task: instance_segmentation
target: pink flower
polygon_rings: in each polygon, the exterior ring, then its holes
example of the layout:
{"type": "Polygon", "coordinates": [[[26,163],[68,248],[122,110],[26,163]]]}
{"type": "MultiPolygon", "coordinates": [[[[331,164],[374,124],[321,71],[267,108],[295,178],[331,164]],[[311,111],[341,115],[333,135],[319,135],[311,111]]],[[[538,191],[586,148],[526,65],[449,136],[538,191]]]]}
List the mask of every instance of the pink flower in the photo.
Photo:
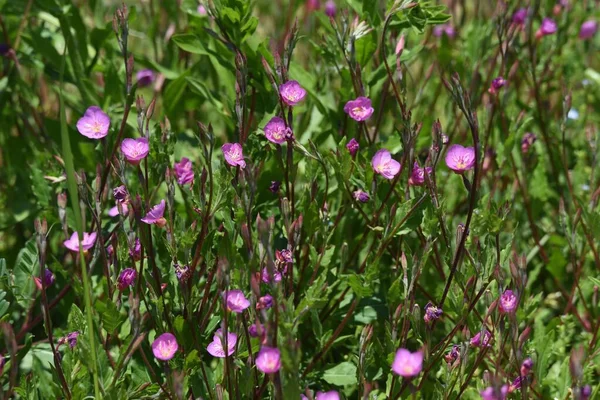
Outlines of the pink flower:
{"type": "Polygon", "coordinates": [[[448,150],[446,154],[445,161],[448,167],[456,173],[461,174],[466,171],[473,169],[476,161],[475,156],[475,151],[473,147],[464,147],[457,144],[453,144],[448,150]]]}
{"type": "Polygon", "coordinates": [[[241,313],[250,306],[250,300],[246,299],[242,291],[237,289],[228,291],[224,294],[224,297],[226,304],[228,310],[237,313],[241,313]]]}
{"type": "MultiPolygon", "coordinates": [[[[271,277],[270,275],[267,267],[264,267],[261,272],[261,280],[265,283],[271,283],[271,277]]],[[[273,277],[272,281],[275,282],[279,282],[282,280],[283,274],[286,271],[278,271],[276,268],[273,272],[273,277]]]]}
{"type": "Polygon", "coordinates": [[[512,290],[505,290],[503,294],[500,296],[499,303],[499,308],[502,313],[510,314],[515,312],[518,306],[518,297],[514,294],[512,290]]]}
{"type": "Polygon", "coordinates": [[[508,386],[504,384],[501,388],[489,387],[482,391],[480,393],[482,400],[505,400],[508,393],[508,386]]]}
{"type": "Polygon", "coordinates": [[[212,356],[220,358],[225,358],[226,356],[230,356],[234,353],[237,341],[237,335],[234,333],[228,332],[227,337],[227,354],[225,354],[224,346],[225,342],[222,331],[221,329],[218,329],[213,337],[213,341],[207,346],[207,350],[212,356]]]}
{"type": "MultiPolygon", "coordinates": [[[[83,250],[86,251],[93,247],[96,239],[97,233],[95,232],[89,233],[83,232],[83,239],[81,243],[83,250]]],[[[77,231],[73,233],[69,239],[63,242],[64,246],[70,250],[74,252],[79,252],[79,240],[77,231]]]]}
{"type": "Polygon", "coordinates": [[[262,372],[266,374],[270,374],[275,373],[281,368],[281,362],[280,351],[276,348],[269,347],[264,345],[260,350],[256,358],[255,362],[258,369],[262,372]]]}
{"type": "Polygon", "coordinates": [[[179,163],[174,163],[174,169],[177,181],[180,185],[184,185],[192,183],[194,179],[194,174],[192,162],[187,158],[183,157],[179,163]]]}
{"type": "Polygon", "coordinates": [[[500,88],[504,87],[506,85],[506,81],[503,77],[499,76],[492,80],[491,86],[488,90],[489,94],[494,94],[498,92],[500,88]]]}
{"type": "Polygon", "coordinates": [[[355,140],[357,139],[352,138],[346,145],[346,147],[348,150],[351,156],[354,157],[359,149],[360,148],[359,143],[355,140]]]}
{"type": "Polygon", "coordinates": [[[303,101],[307,93],[305,89],[301,87],[297,81],[293,80],[285,83],[281,85],[279,89],[280,95],[282,99],[286,104],[290,106],[294,106],[303,101]]]}
{"type": "Polygon", "coordinates": [[[424,318],[425,323],[429,324],[436,320],[438,320],[443,314],[443,310],[434,305],[430,302],[428,302],[425,307],[424,309],[425,313],[424,318]]]}
{"type": "Polygon", "coordinates": [[[163,217],[165,209],[165,200],[161,200],[161,202],[153,207],[151,209],[145,216],[141,221],[147,224],[155,224],[159,226],[159,227],[163,227],[166,223],[165,217],[163,217]]]}
{"type": "Polygon", "coordinates": [[[584,22],[581,26],[579,34],[579,38],[584,40],[593,38],[593,37],[596,33],[598,30],[598,25],[597,21],[591,20],[589,20],[584,22]]]}
{"type": "Polygon", "coordinates": [[[451,24],[447,23],[447,24],[438,25],[434,27],[433,32],[434,36],[438,37],[442,37],[444,35],[451,39],[455,37],[456,33],[454,28],[451,24]]]}
{"type": "Polygon", "coordinates": [[[42,290],[44,285],[47,288],[53,284],[55,280],[55,278],[54,274],[50,270],[46,268],[44,272],[43,283],[41,278],[39,277],[34,277],[34,282],[38,289],[42,290]]]}
{"type": "Polygon", "coordinates": [[[204,5],[200,4],[197,8],[197,13],[201,16],[205,16],[207,15],[207,11],[204,5]]]}
{"type": "Polygon", "coordinates": [[[513,24],[518,25],[522,25],[525,23],[527,16],[528,10],[525,8],[520,8],[513,14],[512,19],[513,24]]]}
{"type": "Polygon", "coordinates": [[[137,261],[141,260],[141,244],[139,238],[136,238],[133,247],[129,248],[129,255],[132,260],[137,261]]]}
{"type": "Polygon", "coordinates": [[[521,365],[520,372],[521,376],[527,376],[532,369],[534,364],[533,360],[530,358],[528,358],[524,360],[521,365]]]}
{"type": "Polygon", "coordinates": [[[257,302],[256,307],[257,310],[264,309],[268,309],[272,307],[273,305],[273,298],[272,296],[267,294],[267,295],[260,297],[257,302]]]}
{"type": "Polygon", "coordinates": [[[521,142],[521,149],[523,154],[527,153],[532,145],[534,144],[537,139],[536,135],[530,132],[528,132],[524,134],[524,135],[521,142]]]}
{"type": "Polygon", "coordinates": [[[138,86],[140,87],[144,87],[149,85],[153,83],[155,79],[155,74],[153,70],[149,69],[145,69],[138,71],[136,75],[138,86]]]}
{"type": "Polygon", "coordinates": [[[432,168],[428,167],[420,168],[418,162],[414,161],[413,168],[411,176],[408,181],[409,185],[418,186],[422,186],[425,182],[425,173],[430,176],[432,173],[432,168]]]}
{"type": "Polygon", "coordinates": [[[149,148],[148,139],[143,137],[135,139],[127,138],[122,141],[121,146],[121,151],[125,157],[128,162],[133,165],[138,165],[142,159],[143,159],[147,156],[149,152],[149,148]]]}
{"type": "Polygon", "coordinates": [[[319,391],[316,395],[315,400],[340,400],[340,397],[338,392],[334,391],[323,392],[319,391]]]}
{"type": "Polygon", "coordinates": [[[155,357],[160,360],[167,361],[172,359],[178,350],[179,348],[176,338],[173,334],[169,333],[164,333],[154,340],[151,346],[155,357]]]}
{"type": "Polygon", "coordinates": [[[459,359],[460,355],[460,346],[454,344],[452,348],[444,357],[445,360],[449,366],[453,364],[459,359]]]}
{"type": "Polygon", "coordinates": [[[355,191],[354,190],[353,195],[354,199],[359,202],[364,203],[368,202],[370,199],[370,198],[369,194],[360,189],[359,189],[355,191]]]}
{"type": "Polygon", "coordinates": [[[540,27],[536,33],[536,38],[540,38],[544,36],[550,35],[556,33],[556,32],[558,28],[556,23],[553,19],[549,18],[543,18],[542,22],[540,27]]]}
{"type": "Polygon", "coordinates": [[[127,203],[129,200],[129,194],[125,186],[123,185],[120,186],[113,189],[113,195],[116,201],[122,203],[127,203]]]}
{"type": "Polygon", "coordinates": [[[330,17],[332,18],[335,17],[336,11],[336,5],[334,1],[332,0],[328,0],[325,4],[325,14],[330,17]]]}
{"type": "MultiPolygon", "coordinates": [[[[115,217],[115,216],[119,215],[119,211],[118,206],[114,206],[108,211],[108,215],[111,217],[115,217]]],[[[127,203],[123,203],[121,204],[122,210],[122,215],[124,216],[128,215],[128,207],[127,203]]]]}
{"type": "Polygon", "coordinates": [[[277,144],[281,144],[285,142],[287,138],[293,137],[292,130],[288,127],[287,127],[285,122],[282,118],[275,116],[265,125],[264,130],[266,138],[271,142],[277,144]]]}
{"type": "Polygon", "coordinates": [[[374,111],[369,98],[361,96],[353,100],[348,101],[344,107],[344,112],[346,112],[350,117],[356,121],[364,121],[370,118],[374,111]]]}
{"type": "Polygon", "coordinates": [[[80,134],[91,139],[100,139],[107,136],[110,125],[110,117],[102,111],[98,106],[91,106],[86,111],[83,117],[79,119],[76,126],[80,134]]]}
{"type": "Polygon", "coordinates": [[[392,365],[392,371],[401,376],[405,378],[410,378],[416,376],[420,373],[422,369],[423,359],[423,351],[417,351],[413,353],[406,349],[401,348],[397,352],[394,361],[392,365]]]}
{"type": "Polygon", "coordinates": [[[401,165],[396,160],[392,159],[391,155],[389,151],[385,149],[380,149],[373,157],[371,163],[373,168],[375,172],[381,175],[387,179],[392,179],[399,173],[401,165]]]}
{"type": "Polygon", "coordinates": [[[244,159],[242,146],[238,143],[225,143],[221,148],[223,152],[226,161],[229,165],[234,167],[238,166],[243,169],[246,165],[244,159]]]}
{"type": "Polygon", "coordinates": [[[483,339],[480,337],[482,336],[481,332],[478,332],[470,341],[470,345],[473,347],[491,347],[492,334],[488,331],[489,330],[484,329],[483,334],[483,339]]]}
{"type": "Polygon", "coordinates": [[[121,272],[117,280],[117,286],[120,291],[124,290],[128,287],[133,285],[137,276],[136,270],[132,268],[124,268],[121,272]]]}

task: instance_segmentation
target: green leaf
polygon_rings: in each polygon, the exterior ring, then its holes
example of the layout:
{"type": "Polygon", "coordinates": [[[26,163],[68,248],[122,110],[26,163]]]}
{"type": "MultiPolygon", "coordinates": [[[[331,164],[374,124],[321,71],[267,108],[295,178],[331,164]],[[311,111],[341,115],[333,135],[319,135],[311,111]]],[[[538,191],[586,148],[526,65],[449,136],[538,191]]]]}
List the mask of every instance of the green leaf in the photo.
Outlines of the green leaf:
{"type": "Polygon", "coordinates": [[[109,333],[114,333],[118,328],[125,320],[125,316],[121,315],[115,304],[111,301],[104,302],[100,300],[96,300],[95,307],[101,317],[103,328],[109,333]]]}
{"type": "Polygon", "coordinates": [[[19,305],[24,308],[28,307],[35,289],[34,277],[39,275],[38,251],[35,239],[33,238],[27,242],[25,247],[18,254],[14,270],[14,285],[12,289],[19,305]]]}
{"type": "Polygon", "coordinates": [[[357,367],[350,362],[342,362],[336,366],[325,371],[323,377],[323,378],[327,383],[338,386],[342,386],[353,385],[357,383],[357,367]]]}

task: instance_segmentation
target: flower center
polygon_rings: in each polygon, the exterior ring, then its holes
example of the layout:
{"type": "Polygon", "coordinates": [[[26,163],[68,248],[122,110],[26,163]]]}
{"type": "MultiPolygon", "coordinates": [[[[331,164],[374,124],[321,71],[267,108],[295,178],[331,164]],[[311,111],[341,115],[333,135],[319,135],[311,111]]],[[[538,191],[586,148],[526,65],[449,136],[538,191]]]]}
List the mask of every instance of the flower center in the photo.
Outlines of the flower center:
{"type": "Polygon", "coordinates": [[[101,129],[102,129],[101,125],[98,121],[94,121],[92,128],[92,130],[96,133],[100,133],[101,129]]]}

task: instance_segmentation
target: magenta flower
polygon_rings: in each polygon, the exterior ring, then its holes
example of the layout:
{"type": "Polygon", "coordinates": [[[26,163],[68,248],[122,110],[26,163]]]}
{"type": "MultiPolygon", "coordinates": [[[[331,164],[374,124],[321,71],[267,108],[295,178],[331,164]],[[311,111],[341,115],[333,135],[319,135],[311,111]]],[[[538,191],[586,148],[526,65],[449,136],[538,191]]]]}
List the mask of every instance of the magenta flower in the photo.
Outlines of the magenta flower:
{"type": "Polygon", "coordinates": [[[357,201],[363,203],[369,202],[370,198],[369,194],[360,189],[359,189],[353,192],[353,198],[357,201]]]}
{"type": "Polygon", "coordinates": [[[224,297],[226,304],[228,310],[237,313],[241,313],[250,306],[250,301],[246,298],[241,290],[231,290],[224,293],[224,297]]]}
{"type": "Polygon", "coordinates": [[[481,338],[482,334],[483,333],[479,332],[470,340],[470,345],[473,347],[491,347],[492,335],[488,330],[484,329],[483,334],[483,340],[482,337],[481,338]]]}
{"type": "Polygon", "coordinates": [[[289,263],[293,262],[293,256],[291,251],[287,249],[282,249],[284,250],[276,250],[275,254],[277,263],[289,263]]]}
{"type": "Polygon", "coordinates": [[[583,400],[589,400],[591,397],[592,393],[592,389],[590,385],[586,385],[582,387],[580,391],[580,399],[583,400]]]}
{"type": "Polygon", "coordinates": [[[597,21],[591,20],[589,20],[584,22],[581,26],[579,34],[579,38],[584,40],[593,38],[593,36],[597,33],[598,29],[598,25],[597,21]]]}
{"type": "Polygon", "coordinates": [[[520,368],[520,372],[521,376],[527,376],[532,369],[534,364],[533,360],[530,358],[526,358],[522,363],[520,368]]]}
{"type": "Polygon", "coordinates": [[[351,156],[354,157],[359,149],[359,143],[355,140],[357,139],[352,138],[346,145],[346,147],[348,150],[351,156]]]}
{"type": "Polygon", "coordinates": [[[269,188],[270,191],[275,194],[276,193],[279,191],[281,184],[281,182],[279,181],[271,181],[269,188]]]}
{"type": "Polygon", "coordinates": [[[135,261],[139,261],[141,258],[141,244],[139,238],[136,238],[133,247],[129,249],[129,257],[135,261]]]}
{"type": "Polygon", "coordinates": [[[340,400],[340,397],[338,392],[334,391],[323,392],[319,391],[316,395],[315,400],[340,400]]]}
{"type": "Polygon", "coordinates": [[[135,269],[131,268],[124,268],[121,272],[117,280],[117,286],[120,291],[124,291],[128,287],[133,286],[137,277],[137,273],[135,269]]]}
{"type": "Polygon", "coordinates": [[[394,178],[399,172],[401,167],[400,163],[393,159],[389,151],[385,149],[380,149],[373,157],[371,163],[373,168],[375,172],[381,175],[385,178],[390,180],[394,178]]]}
{"type": "Polygon", "coordinates": [[[184,185],[192,183],[194,179],[194,174],[192,162],[187,158],[183,157],[179,163],[174,163],[174,169],[177,181],[180,185],[184,185]]]}
{"type": "Polygon", "coordinates": [[[238,143],[225,143],[221,148],[223,152],[226,161],[229,165],[234,167],[238,166],[243,169],[246,165],[244,159],[242,146],[238,143]]]}
{"type": "Polygon", "coordinates": [[[540,38],[544,36],[550,35],[556,33],[558,27],[556,23],[553,19],[549,18],[544,18],[542,21],[541,25],[536,33],[536,38],[540,38]]]}
{"type": "Polygon", "coordinates": [[[507,314],[511,314],[515,312],[518,306],[518,297],[514,294],[512,290],[505,290],[503,294],[500,296],[499,303],[499,308],[501,312],[507,314]]]}
{"type": "MultiPolygon", "coordinates": [[[[109,208],[108,214],[110,217],[114,217],[118,215],[119,215],[119,207],[117,206],[115,206],[110,209],[109,208]]],[[[122,215],[124,216],[128,215],[128,211],[129,211],[127,203],[122,203],[121,205],[122,215]]]]}
{"type": "Polygon", "coordinates": [[[266,374],[270,374],[275,373],[281,368],[281,362],[280,351],[276,348],[269,347],[264,345],[260,350],[256,358],[255,362],[258,369],[262,372],[266,374]]]}
{"type": "Polygon", "coordinates": [[[163,227],[166,223],[165,217],[163,217],[165,209],[165,204],[166,206],[165,200],[161,200],[161,202],[150,209],[150,210],[141,221],[147,224],[155,224],[159,226],[159,227],[163,227]]]}
{"type": "Polygon", "coordinates": [[[374,111],[369,98],[361,96],[353,100],[348,101],[344,107],[344,111],[353,119],[358,122],[366,120],[370,118],[374,111]]]}
{"type": "MultiPolygon", "coordinates": [[[[44,271],[43,282],[44,286],[47,287],[51,286],[54,282],[55,278],[54,274],[50,270],[46,268],[44,271]]],[[[34,277],[34,281],[36,285],[39,290],[42,290],[42,281],[43,280],[38,277],[34,277]]]]}
{"type": "Polygon", "coordinates": [[[506,81],[503,77],[499,76],[494,79],[493,79],[490,87],[487,91],[492,94],[496,94],[499,90],[501,88],[505,86],[507,82],[506,81]]]}
{"type": "Polygon", "coordinates": [[[179,348],[176,338],[173,334],[169,333],[164,333],[154,340],[151,346],[155,357],[160,360],[167,361],[171,360],[175,355],[179,348]]]}
{"type": "Polygon", "coordinates": [[[222,331],[221,329],[218,329],[213,337],[213,341],[207,346],[207,350],[212,356],[220,358],[225,358],[226,356],[230,356],[234,353],[237,341],[237,335],[234,333],[228,332],[227,337],[227,354],[225,354],[224,346],[225,342],[222,331]]]}
{"type": "MultiPolygon", "coordinates": [[[[91,249],[94,245],[96,239],[97,233],[95,232],[89,233],[83,232],[83,239],[81,244],[84,251],[91,249]]],[[[63,245],[73,252],[79,252],[79,238],[77,232],[73,232],[73,233],[69,239],[64,241],[63,245]]]]}
{"type": "Polygon", "coordinates": [[[148,155],[149,151],[149,146],[148,139],[144,137],[135,139],[127,138],[122,141],[121,146],[121,151],[125,157],[128,162],[133,165],[138,165],[142,159],[143,159],[148,155]]]}
{"type": "Polygon", "coordinates": [[[521,8],[514,12],[512,19],[513,24],[518,25],[522,25],[525,23],[527,16],[528,10],[525,8],[521,8]]]}
{"type": "Polygon", "coordinates": [[[430,302],[428,302],[425,306],[424,310],[425,312],[424,319],[425,323],[429,324],[436,320],[437,320],[441,317],[443,313],[442,309],[435,306],[430,302]]]}
{"type": "Polygon", "coordinates": [[[294,106],[303,101],[307,93],[296,80],[286,82],[279,87],[279,92],[282,99],[286,104],[290,106],[294,106]]]}
{"type": "Polygon", "coordinates": [[[525,376],[517,376],[509,386],[508,389],[508,393],[511,393],[517,390],[521,389],[524,380],[525,382],[526,378],[525,376]]]}
{"type": "Polygon", "coordinates": [[[110,117],[102,111],[98,106],[91,106],[86,111],[83,117],[79,119],[76,126],[80,134],[91,139],[100,139],[107,136],[110,125],[110,117]]]}
{"type": "Polygon", "coordinates": [[[401,348],[397,352],[391,368],[393,372],[405,378],[409,378],[413,377],[417,375],[421,372],[422,368],[423,360],[423,351],[417,351],[413,353],[406,349],[401,348]]]}
{"type": "Polygon", "coordinates": [[[58,342],[58,347],[62,346],[63,344],[68,343],[70,348],[73,349],[77,344],[77,340],[80,333],[78,331],[74,331],[69,333],[68,332],[67,336],[61,337],[58,342]]]}
{"type": "Polygon", "coordinates": [[[155,74],[153,70],[149,69],[145,69],[138,71],[136,75],[137,81],[139,87],[143,87],[148,86],[154,82],[155,78],[155,74]]]}
{"type": "Polygon", "coordinates": [[[264,283],[279,282],[282,280],[283,274],[286,271],[278,271],[276,268],[273,272],[273,277],[272,281],[267,267],[264,267],[261,272],[261,279],[264,283]]]}
{"type": "Polygon", "coordinates": [[[197,13],[201,16],[205,16],[207,15],[207,11],[204,5],[200,4],[197,8],[197,13]]]}
{"type": "Polygon", "coordinates": [[[272,296],[267,294],[267,295],[260,297],[256,305],[256,309],[258,310],[271,308],[273,305],[273,298],[272,296]]]}
{"type": "Polygon", "coordinates": [[[521,142],[521,149],[524,154],[528,152],[530,148],[535,142],[537,139],[536,135],[532,133],[528,132],[524,134],[524,135],[521,142]]]}
{"type": "Polygon", "coordinates": [[[505,400],[508,393],[508,386],[504,384],[501,388],[489,387],[480,392],[480,393],[482,400],[505,400]]]}
{"type": "Polygon", "coordinates": [[[430,176],[432,173],[432,167],[419,167],[418,162],[414,161],[412,173],[408,181],[409,185],[418,186],[422,186],[425,182],[425,173],[430,176]]]}
{"type": "Polygon", "coordinates": [[[460,346],[454,344],[452,348],[444,357],[445,360],[449,366],[453,364],[459,359],[460,355],[460,346]]]}
{"type": "Polygon", "coordinates": [[[249,336],[255,338],[259,336],[259,335],[256,324],[253,324],[249,326],[248,329],[249,336]]]}
{"type": "Polygon", "coordinates": [[[113,189],[113,195],[116,201],[122,203],[127,203],[129,199],[129,195],[127,190],[125,186],[123,185],[120,186],[113,189]]]}
{"type": "Polygon", "coordinates": [[[289,138],[293,137],[292,130],[288,127],[287,127],[285,122],[281,117],[275,116],[265,125],[264,130],[266,138],[271,142],[277,144],[282,144],[289,138]]]}
{"type": "Polygon", "coordinates": [[[334,1],[332,0],[328,0],[325,4],[325,14],[330,17],[333,18],[335,17],[336,13],[336,5],[334,1]]]}
{"type": "Polygon", "coordinates": [[[176,277],[180,281],[178,282],[185,283],[191,277],[192,273],[188,266],[186,265],[181,266],[178,264],[174,264],[176,277]]]}
{"type": "Polygon", "coordinates": [[[448,150],[446,154],[445,161],[447,166],[456,173],[461,174],[466,171],[470,170],[474,168],[476,162],[475,153],[475,149],[472,147],[464,147],[457,144],[453,144],[448,150]]]}
{"type": "Polygon", "coordinates": [[[448,24],[437,25],[434,27],[433,32],[434,36],[438,37],[442,37],[444,35],[451,39],[455,37],[456,33],[454,28],[451,24],[447,23],[448,24]]]}

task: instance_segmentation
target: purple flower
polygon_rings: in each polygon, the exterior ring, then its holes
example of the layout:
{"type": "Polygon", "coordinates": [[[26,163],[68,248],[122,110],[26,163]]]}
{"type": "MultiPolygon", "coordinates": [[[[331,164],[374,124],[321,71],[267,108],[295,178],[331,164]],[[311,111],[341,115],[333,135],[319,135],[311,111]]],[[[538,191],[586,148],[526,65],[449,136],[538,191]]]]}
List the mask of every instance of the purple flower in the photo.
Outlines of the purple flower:
{"type": "Polygon", "coordinates": [[[287,249],[282,249],[284,250],[276,250],[275,254],[276,258],[277,263],[289,263],[293,262],[293,256],[291,251],[287,249]]]}
{"type": "Polygon", "coordinates": [[[500,88],[501,88],[505,86],[507,82],[506,81],[503,77],[499,76],[494,79],[493,79],[490,87],[488,90],[489,93],[494,94],[498,92],[500,88]]]}
{"type": "Polygon", "coordinates": [[[161,200],[161,202],[150,209],[150,210],[141,221],[147,224],[155,224],[159,226],[159,227],[163,227],[166,223],[165,217],[163,217],[165,209],[165,204],[166,206],[165,200],[161,200]]]}
{"type": "Polygon", "coordinates": [[[489,330],[484,329],[483,334],[483,339],[481,338],[482,334],[483,333],[479,332],[470,340],[470,345],[473,347],[491,347],[492,334],[488,331],[489,330]]]}
{"type": "Polygon", "coordinates": [[[266,138],[271,142],[277,144],[282,144],[289,138],[293,138],[293,133],[291,128],[287,127],[285,122],[281,117],[275,116],[265,125],[264,130],[266,138]]]}
{"type": "Polygon", "coordinates": [[[581,26],[579,34],[579,38],[584,40],[586,39],[590,39],[595,35],[598,30],[598,25],[597,21],[591,20],[589,20],[584,22],[581,26]]]}
{"type": "Polygon", "coordinates": [[[316,395],[315,400],[340,400],[340,397],[338,392],[334,391],[323,392],[319,391],[316,395]]]}
{"type": "Polygon", "coordinates": [[[580,393],[580,399],[582,400],[586,400],[590,399],[592,393],[592,389],[590,385],[586,385],[582,387],[580,393]]]}
{"type": "Polygon", "coordinates": [[[276,348],[269,347],[264,345],[260,350],[256,358],[255,362],[258,369],[262,372],[266,374],[270,374],[275,373],[281,368],[281,362],[280,351],[276,348]]]}
{"type": "Polygon", "coordinates": [[[269,188],[270,191],[275,194],[276,193],[279,191],[281,183],[280,181],[271,181],[269,188]]]}
{"type": "Polygon", "coordinates": [[[297,81],[293,80],[287,82],[283,84],[279,87],[279,92],[282,99],[286,104],[290,106],[294,106],[303,101],[307,93],[305,89],[301,87],[297,81]]]}
{"type": "Polygon", "coordinates": [[[144,137],[135,139],[128,138],[124,139],[121,144],[121,151],[125,157],[128,162],[133,165],[138,165],[142,159],[143,159],[147,156],[149,152],[149,148],[148,139],[144,137]]]}
{"type": "Polygon", "coordinates": [[[359,144],[357,140],[353,138],[346,144],[346,147],[348,150],[351,156],[354,157],[359,149],[359,144]]]}
{"type": "Polygon", "coordinates": [[[523,376],[517,376],[509,386],[508,389],[508,393],[511,393],[522,388],[523,381],[527,378],[523,376]]]}
{"type": "Polygon", "coordinates": [[[392,159],[391,155],[389,151],[385,149],[380,149],[373,157],[371,163],[373,168],[375,172],[381,175],[387,179],[392,179],[399,173],[401,165],[396,160],[392,159]]]}
{"type": "Polygon", "coordinates": [[[238,143],[225,143],[221,148],[223,152],[226,161],[229,165],[234,167],[238,166],[243,169],[247,166],[244,160],[243,151],[242,146],[238,143]]]}
{"type": "Polygon", "coordinates": [[[447,23],[448,24],[437,25],[434,27],[433,32],[434,36],[438,37],[442,37],[444,35],[451,39],[455,37],[456,33],[454,28],[451,24],[447,23]]]}
{"type": "MultiPolygon", "coordinates": [[[[118,205],[117,205],[108,210],[108,214],[110,217],[114,217],[118,215],[119,215],[119,209],[118,205]]],[[[122,215],[124,216],[128,215],[128,210],[129,212],[128,206],[126,203],[122,203],[121,205],[122,215]]]]}
{"type": "Polygon", "coordinates": [[[512,19],[513,24],[519,25],[523,25],[525,22],[527,17],[528,11],[526,8],[521,8],[514,12],[512,19]]]}
{"type": "Polygon", "coordinates": [[[218,329],[213,337],[213,341],[207,346],[207,350],[212,356],[220,358],[225,358],[226,356],[230,356],[234,353],[237,341],[237,335],[234,333],[228,332],[227,337],[227,354],[225,354],[224,346],[225,342],[222,331],[221,329],[218,329]]]}
{"type": "Polygon", "coordinates": [[[187,158],[183,157],[179,163],[174,163],[174,169],[178,184],[183,185],[189,184],[193,182],[194,178],[194,174],[192,162],[187,158]]]}
{"type": "Polygon", "coordinates": [[[137,276],[137,273],[135,269],[131,268],[124,268],[126,269],[122,270],[117,280],[117,286],[120,291],[124,290],[128,287],[133,285],[137,276]]]}
{"type": "Polygon", "coordinates": [[[228,310],[237,313],[241,313],[250,306],[250,301],[246,298],[241,290],[231,290],[224,293],[224,297],[226,304],[228,310]]]}
{"type": "Polygon", "coordinates": [[[332,0],[328,0],[325,4],[325,14],[330,17],[333,18],[335,17],[336,11],[336,5],[334,1],[332,0]]]}
{"type": "MultiPolygon", "coordinates": [[[[44,286],[47,287],[51,286],[54,282],[55,281],[55,277],[51,270],[50,270],[46,268],[44,271],[43,282],[44,286]]],[[[34,279],[35,283],[39,290],[42,290],[42,281],[39,277],[35,277],[34,279]]]]}
{"type": "Polygon", "coordinates": [[[480,392],[480,393],[482,400],[505,400],[508,393],[508,386],[504,384],[501,388],[489,387],[480,392]]]}
{"type": "Polygon", "coordinates": [[[507,314],[511,314],[515,312],[518,306],[518,297],[514,294],[512,290],[505,290],[503,294],[500,296],[499,303],[499,308],[501,312],[507,314]]]}
{"type": "Polygon", "coordinates": [[[452,349],[445,355],[444,354],[444,358],[448,365],[452,365],[455,361],[459,359],[460,355],[460,346],[457,345],[453,345],[452,349]]]}
{"type": "Polygon", "coordinates": [[[107,136],[110,124],[110,117],[102,111],[98,106],[91,106],[86,111],[83,117],[79,119],[76,126],[80,134],[91,139],[100,139],[107,136]]]}
{"type": "Polygon", "coordinates": [[[267,294],[267,295],[260,297],[256,305],[256,309],[258,310],[271,308],[273,305],[273,298],[272,296],[267,294]]]}
{"type": "Polygon", "coordinates": [[[197,13],[201,16],[205,16],[207,15],[207,11],[204,5],[200,4],[197,9],[197,13]]]}
{"type": "Polygon", "coordinates": [[[160,360],[167,361],[171,360],[175,355],[179,348],[176,338],[173,334],[169,333],[164,333],[154,340],[151,346],[155,357],[160,360]]]}
{"type": "Polygon", "coordinates": [[[259,336],[259,335],[256,324],[249,325],[248,332],[250,336],[255,338],[259,336]]]}
{"type": "Polygon", "coordinates": [[[430,302],[428,302],[425,306],[424,310],[425,312],[424,319],[425,323],[429,324],[436,320],[437,320],[441,317],[443,313],[442,309],[435,306],[430,302]]]}
{"type": "Polygon", "coordinates": [[[368,202],[370,199],[370,198],[369,194],[360,189],[359,189],[355,191],[354,190],[353,195],[354,199],[359,202],[364,203],[368,202]]]}
{"type": "Polygon", "coordinates": [[[129,195],[127,190],[125,186],[121,185],[113,189],[113,195],[114,197],[117,202],[125,203],[128,201],[129,195]]]}
{"type": "Polygon", "coordinates": [[[261,279],[264,283],[279,282],[282,280],[283,274],[286,271],[281,272],[276,269],[273,272],[273,277],[272,281],[267,266],[262,269],[261,275],[261,279]]]}
{"type": "Polygon", "coordinates": [[[74,331],[74,332],[69,333],[66,338],[66,340],[68,343],[71,349],[73,349],[77,344],[77,340],[80,333],[78,331],[74,331]]]}
{"type": "Polygon", "coordinates": [[[520,372],[521,376],[527,376],[532,369],[534,364],[533,360],[530,358],[526,358],[522,363],[520,368],[520,372]]]}
{"type": "Polygon", "coordinates": [[[425,173],[430,176],[432,173],[432,167],[426,167],[420,168],[418,162],[414,161],[413,168],[411,176],[408,181],[409,185],[418,186],[422,186],[425,182],[425,173]]]}
{"type": "MultiPolygon", "coordinates": [[[[4,43],[0,43],[0,55],[5,56],[8,54],[11,49],[11,48],[8,44],[4,43]]],[[[0,370],[1,372],[1,368],[0,370]]]]}
{"type": "Polygon", "coordinates": [[[536,38],[540,38],[544,36],[550,35],[556,33],[557,29],[558,28],[556,23],[553,19],[549,18],[544,18],[542,21],[541,25],[536,33],[536,38]]]}
{"type": "Polygon", "coordinates": [[[175,269],[175,273],[178,279],[181,283],[185,283],[191,276],[191,271],[187,265],[180,266],[179,264],[174,264],[175,269]]]}
{"type": "Polygon", "coordinates": [[[536,135],[530,132],[528,132],[524,134],[524,135],[521,142],[521,149],[524,154],[529,152],[530,147],[534,144],[537,139],[536,135]]]}
{"type": "Polygon", "coordinates": [[[456,173],[461,174],[466,171],[473,169],[475,165],[476,161],[475,155],[475,151],[473,147],[464,147],[457,144],[453,144],[448,150],[445,159],[447,166],[456,173]]]}
{"type": "MultiPolygon", "coordinates": [[[[81,244],[84,252],[92,248],[94,245],[96,239],[97,233],[95,232],[90,233],[84,232],[83,235],[83,240],[81,244]]],[[[79,252],[79,238],[77,232],[73,232],[73,233],[69,239],[64,241],[63,245],[73,252],[79,252]]]]}
{"type": "Polygon", "coordinates": [[[370,118],[374,111],[369,98],[361,96],[353,100],[348,101],[344,107],[344,111],[353,119],[358,122],[366,120],[370,118]]]}
{"type": "Polygon", "coordinates": [[[138,71],[136,75],[138,86],[140,87],[144,87],[149,85],[153,83],[155,79],[155,74],[153,70],[149,69],[145,69],[138,71]]]}
{"type": "Polygon", "coordinates": [[[413,377],[417,375],[421,372],[422,368],[423,360],[423,351],[417,351],[413,353],[406,349],[401,348],[397,352],[391,368],[393,372],[405,378],[409,378],[413,377]]]}
{"type": "Polygon", "coordinates": [[[136,238],[133,247],[129,248],[129,255],[132,260],[137,261],[141,260],[141,244],[139,238],[136,238]]]}

